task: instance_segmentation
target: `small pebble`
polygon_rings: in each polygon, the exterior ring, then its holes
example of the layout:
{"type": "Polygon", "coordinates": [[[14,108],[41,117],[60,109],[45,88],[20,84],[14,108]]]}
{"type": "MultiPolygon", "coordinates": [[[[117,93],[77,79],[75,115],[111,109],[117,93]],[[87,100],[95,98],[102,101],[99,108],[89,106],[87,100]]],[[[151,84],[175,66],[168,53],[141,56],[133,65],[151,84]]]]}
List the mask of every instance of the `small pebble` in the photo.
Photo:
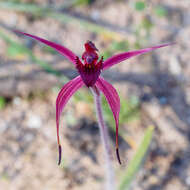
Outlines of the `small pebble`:
{"type": "Polygon", "coordinates": [[[42,121],[40,117],[36,115],[32,115],[30,116],[29,117],[29,118],[27,122],[27,126],[30,128],[40,128],[42,124],[42,121]]]}

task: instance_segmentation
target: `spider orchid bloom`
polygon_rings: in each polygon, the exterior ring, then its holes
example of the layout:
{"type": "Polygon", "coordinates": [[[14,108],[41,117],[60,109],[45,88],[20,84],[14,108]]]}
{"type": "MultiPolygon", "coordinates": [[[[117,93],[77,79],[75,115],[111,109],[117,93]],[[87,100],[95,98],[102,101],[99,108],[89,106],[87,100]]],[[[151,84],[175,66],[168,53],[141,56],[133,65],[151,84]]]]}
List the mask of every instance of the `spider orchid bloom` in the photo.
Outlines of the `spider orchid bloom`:
{"type": "Polygon", "coordinates": [[[119,162],[121,165],[120,156],[119,158],[118,139],[119,116],[120,108],[120,99],[116,90],[112,85],[100,76],[101,72],[108,69],[112,66],[132,57],[166,46],[172,45],[172,43],[165,44],[143,49],[126,52],[120,53],[113,56],[104,61],[102,56],[100,59],[97,53],[98,49],[95,46],[91,41],[87,41],[84,45],[86,49],[82,55],[82,60],[70,50],[63,46],[55,43],[33,35],[17,31],[14,32],[25,35],[41,42],[53,48],[68,59],[69,61],[73,63],[79,74],[78,76],[67,83],[63,86],[58,95],[56,101],[56,119],[57,135],[57,139],[59,151],[59,160],[58,164],[62,163],[61,162],[61,152],[62,150],[60,142],[59,133],[59,126],[60,116],[66,104],[73,94],[81,87],[86,86],[89,88],[93,88],[98,94],[100,90],[104,94],[113,114],[115,122],[116,128],[116,154],[119,162]]]}

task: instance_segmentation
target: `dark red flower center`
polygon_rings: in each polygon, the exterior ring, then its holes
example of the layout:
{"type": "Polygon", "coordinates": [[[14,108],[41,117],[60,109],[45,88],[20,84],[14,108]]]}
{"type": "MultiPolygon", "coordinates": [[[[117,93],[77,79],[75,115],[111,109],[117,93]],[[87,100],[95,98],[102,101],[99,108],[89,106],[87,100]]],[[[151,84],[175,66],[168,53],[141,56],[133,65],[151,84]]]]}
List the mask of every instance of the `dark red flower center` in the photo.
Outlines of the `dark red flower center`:
{"type": "Polygon", "coordinates": [[[103,56],[98,62],[98,54],[95,52],[98,51],[94,44],[90,41],[89,40],[86,44],[85,42],[85,51],[82,56],[82,60],[85,62],[83,64],[77,56],[76,61],[77,69],[80,75],[87,87],[90,87],[94,85],[99,76],[101,72],[103,61],[103,56]]]}

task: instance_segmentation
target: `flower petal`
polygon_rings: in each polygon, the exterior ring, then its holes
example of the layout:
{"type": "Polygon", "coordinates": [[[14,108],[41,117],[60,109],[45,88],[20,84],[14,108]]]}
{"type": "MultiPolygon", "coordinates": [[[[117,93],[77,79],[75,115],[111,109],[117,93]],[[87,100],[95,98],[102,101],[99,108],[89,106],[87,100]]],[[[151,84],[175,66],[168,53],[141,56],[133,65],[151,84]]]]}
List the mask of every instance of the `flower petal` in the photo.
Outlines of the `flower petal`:
{"type": "Polygon", "coordinates": [[[63,109],[68,101],[75,92],[84,85],[84,84],[80,76],[77,77],[73,79],[63,86],[58,95],[56,101],[56,118],[57,134],[57,138],[59,149],[59,160],[58,164],[60,164],[61,160],[61,148],[59,136],[59,126],[60,116],[63,110],[63,109]]]}
{"type": "Polygon", "coordinates": [[[153,50],[156,49],[163,47],[170,46],[168,45],[172,45],[175,43],[166,43],[168,44],[158,45],[160,46],[155,46],[148,48],[137,50],[126,52],[118,54],[115,55],[111,57],[104,61],[103,66],[103,70],[107,69],[113,65],[117,64],[121,62],[134,56],[142,54],[153,50]]]}
{"type": "Polygon", "coordinates": [[[17,33],[25,35],[30,37],[43,43],[51,47],[56,50],[61,54],[64,56],[73,63],[76,64],[76,56],[72,51],[67,48],[63,46],[50,41],[44,39],[30,34],[18,31],[14,31],[17,33]]]}
{"type": "Polygon", "coordinates": [[[118,136],[119,120],[120,104],[120,99],[118,94],[115,88],[109,83],[101,77],[99,77],[99,78],[96,82],[96,87],[102,91],[106,98],[111,109],[115,120],[116,126],[116,152],[119,163],[121,164],[120,157],[119,158],[118,143],[118,136]]]}

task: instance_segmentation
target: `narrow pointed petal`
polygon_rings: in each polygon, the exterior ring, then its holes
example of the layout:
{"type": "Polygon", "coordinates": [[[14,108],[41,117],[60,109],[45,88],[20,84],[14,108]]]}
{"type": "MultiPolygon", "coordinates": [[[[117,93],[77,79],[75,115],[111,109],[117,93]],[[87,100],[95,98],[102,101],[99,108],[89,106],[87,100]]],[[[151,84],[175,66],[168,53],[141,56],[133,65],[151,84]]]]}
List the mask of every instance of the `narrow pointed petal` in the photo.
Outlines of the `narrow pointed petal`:
{"type": "Polygon", "coordinates": [[[61,148],[59,136],[59,126],[60,116],[66,104],[73,94],[80,88],[84,85],[84,84],[80,76],[77,77],[70,81],[66,84],[63,86],[58,95],[56,101],[56,121],[57,133],[57,137],[59,152],[59,160],[58,164],[62,163],[61,162],[61,148]]]}
{"type": "Polygon", "coordinates": [[[43,43],[51,47],[56,50],[61,54],[64,56],[73,63],[76,64],[76,56],[72,51],[67,48],[63,46],[50,41],[44,39],[30,34],[18,31],[15,31],[16,33],[25,35],[30,37],[43,43]]]}
{"type": "Polygon", "coordinates": [[[96,87],[102,91],[105,96],[108,103],[110,107],[114,117],[116,126],[116,153],[119,163],[121,164],[120,158],[119,155],[118,136],[119,120],[120,104],[120,99],[118,94],[115,88],[108,82],[101,77],[99,77],[99,78],[96,82],[96,87]]]}
{"type": "Polygon", "coordinates": [[[115,55],[111,57],[104,61],[103,68],[103,70],[105,70],[112,66],[121,62],[132,57],[145,53],[146,53],[153,50],[164,47],[175,44],[176,43],[168,43],[166,44],[155,46],[148,48],[137,50],[126,52],[118,54],[115,55]]]}

